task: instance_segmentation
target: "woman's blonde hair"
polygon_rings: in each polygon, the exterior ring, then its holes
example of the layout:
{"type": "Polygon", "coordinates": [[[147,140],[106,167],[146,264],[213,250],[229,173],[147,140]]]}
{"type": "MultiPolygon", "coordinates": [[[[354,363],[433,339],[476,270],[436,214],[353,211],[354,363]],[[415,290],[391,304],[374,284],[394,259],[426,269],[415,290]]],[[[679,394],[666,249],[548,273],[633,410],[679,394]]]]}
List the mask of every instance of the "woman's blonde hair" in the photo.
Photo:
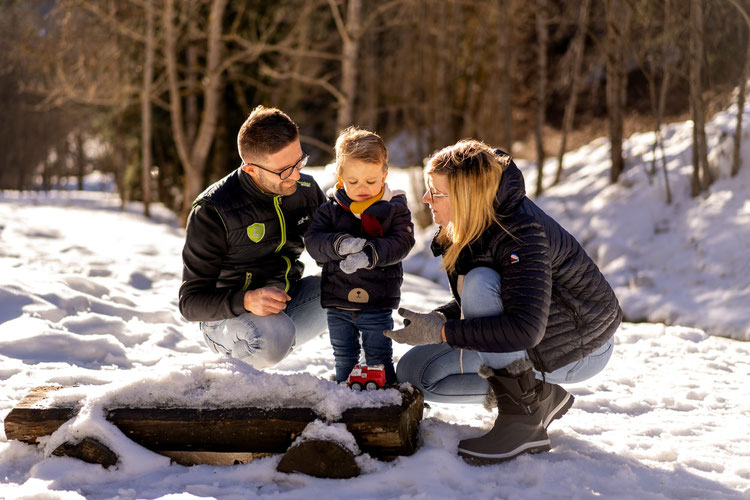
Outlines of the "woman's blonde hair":
{"type": "Polygon", "coordinates": [[[443,263],[446,270],[453,273],[460,251],[478,239],[485,230],[493,224],[500,224],[494,205],[504,166],[508,163],[508,156],[499,157],[488,145],[476,140],[462,140],[454,145],[443,148],[430,157],[425,168],[425,177],[431,174],[439,174],[447,176],[449,183],[450,215],[450,223],[441,228],[437,241],[444,247],[443,263]]]}

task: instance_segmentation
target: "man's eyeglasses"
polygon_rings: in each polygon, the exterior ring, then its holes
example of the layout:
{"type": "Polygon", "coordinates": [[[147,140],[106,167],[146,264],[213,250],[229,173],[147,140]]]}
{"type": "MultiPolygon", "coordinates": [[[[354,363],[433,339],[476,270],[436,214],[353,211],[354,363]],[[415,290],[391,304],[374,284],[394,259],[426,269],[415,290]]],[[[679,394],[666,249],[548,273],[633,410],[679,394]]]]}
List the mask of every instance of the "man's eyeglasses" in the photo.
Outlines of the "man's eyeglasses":
{"type": "Polygon", "coordinates": [[[448,198],[449,196],[450,195],[441,193],[437,192],[433,192],[433,190],[429,188],[428,188],[426,192],[429,196],[430,202],[433,203],[435,199],[440,198],[448,198]]]}
{"type": "Polygon", "coordinates": [[[300,170],[305,167],[309,159],[309,155],[303,152],[302,156],[297,160],[294,164],[284,168],[280,171],[274,171],[260,165],[253,163],[247,163],[243,162],[242,166],[251,165],[273,174],[278,175],[281,180],[285,180],[291,176],[295,168],[300,169],[300,170]]]}

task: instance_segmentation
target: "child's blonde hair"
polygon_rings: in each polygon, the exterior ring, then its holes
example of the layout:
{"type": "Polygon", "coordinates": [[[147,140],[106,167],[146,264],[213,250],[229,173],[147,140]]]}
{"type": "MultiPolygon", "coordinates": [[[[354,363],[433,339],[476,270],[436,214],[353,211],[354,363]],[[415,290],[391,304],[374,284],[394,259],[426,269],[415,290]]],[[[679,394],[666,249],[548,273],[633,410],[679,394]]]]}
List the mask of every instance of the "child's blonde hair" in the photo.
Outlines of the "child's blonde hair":
{"type": "Polygon", "coordinates": [[[341,176],[343,164],[347,159],[357,159],[364,162],[378,164],[382,165],[384,173],[388,168],[388,156],[386,147],[384,141],[380,136],[373,132],[355,127],[348,127],[340,133],[335,145],[336,163],[336,171],[338,176],[341,176]]]}

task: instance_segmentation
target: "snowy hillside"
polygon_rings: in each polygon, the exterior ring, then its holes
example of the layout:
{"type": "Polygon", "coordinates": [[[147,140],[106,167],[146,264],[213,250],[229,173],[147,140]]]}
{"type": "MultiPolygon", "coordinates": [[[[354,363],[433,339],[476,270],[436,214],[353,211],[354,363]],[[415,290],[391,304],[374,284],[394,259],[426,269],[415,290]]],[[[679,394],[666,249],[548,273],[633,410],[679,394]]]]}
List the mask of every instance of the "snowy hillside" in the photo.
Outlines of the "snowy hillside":
{"type": "MultiPolygon", "coordinates": [[[[622,325],[616,336],[615,354],[606,370],[592,380],[567,387],[577,399],[567,416],[550,427],[553,451],[489,467],[471,468],[455,455],[458,440],[483,433],[495,416],[478,406],[433,404],[425,412],[417,454],[388,463],[360,457],[365,474],[352,480],[324,480],[275,472],[278,456],[230,467],[170,465],[167,459],[136,446],[102,418],[102,403],[116,398],[133,402],[154,396],[201,404],[244,398],[289,399],[301,389],[319,394],[306,402],[331,415],[360,397],[356,404],[373,404],[391,397],[388,392],[356,395],[327,381],[334,369],[331,350],[325,335],[304,346],[270,373],[263,375],[213,354],[204,345],[196,326],[183,320],[176,311],[184,233],[170,214],[156,207],[154,220],[144,220],[135,204],[118,212],[119,202],[108,193],[68,192],[45,195],[0,194],[0,421],[33,386],[55,384],[70,386],[89,399],[81,416],[37,447],[7,440],[0,429],[0,498],[247,498],[253,496],[283,498],[592,498],[748,498],[750,494],[750,440],[746,429],[750,406],[750,344],[716,336],[729,335],[747,339],[750,322],[750,277],[747,254],[750,247],[750,163],[745,163],[738,178],[718,180],[707,197],[694,200],[688,197],[689,128],[687,124],[672,124],[667,134],[674,204],[667,208],[658,180],[650,186],[641,164],[635,163],[616,187],[608,184],[606,141],[597,141],[569,155],[566,185],[553,189],[538,202],[586,244],[616,288],[627,315],[655,322],[622,325]],[[110,470],[67,458],[49,457],[49,452],[64,439],[94,434],[120,455],[121,462],[110,470]],[[682,326],[664,327],[659,320],[682,326]]],[[[402,304],[422,311],[448,299],[447,290],[419,276],[406,276],[402,304]]],[[[429,277],[439,276],[439,263],[420,252],[432,231],[426,230],[407,267],[429,277]]],[[[630,138],[626,149],[632,158],[649,163],[648,133],[630,138]]],[[[709,141],[717,141],[716,130],[733,128],[731,111],[714,117],[709,141]]],[[[713,147],[712,156],[724,172],[723,148],[713,147]]],[[[394,170],[391,184],[405,184],[407,177],[394,170]]],[[[534,165],[522,165],[532,186],[534,165]]],[[[318,271],[308,259],[307,273],[318,271]]]]}
{"type": "MultiPolygon", "coordinates": [[[[690,181],[692,173],[692,122],[670,124],[664,127],[665,150],[673,201],[667,206],[663,174],[660,168],[651,184],[646,171],[651,168],[653,133],[635,134],[623,144],[628,168],[615,186],[608,183],[609,142],[602,138],[565,156],[565,175],[562,185],[549,190],[537,202],[583,243],[614,287],[627,319],[698,327],[713,335],[720,335],[742,340],[750,340],[750,322],[746,313],[750,306],[750,126],[750,104],[745,107],[742,153],[744,163],[736,177],[730,177],[736,108],[717,114],[707,125],[709,160],[718,179],[706,195],[690,198],[690,181]]],[[[523,168],[529,192],[536,183],[536,165],[527,163],[523,168]]],[[[545,173],[552,177],[556,167],[556,160],[545,165],[545,173]]]]}

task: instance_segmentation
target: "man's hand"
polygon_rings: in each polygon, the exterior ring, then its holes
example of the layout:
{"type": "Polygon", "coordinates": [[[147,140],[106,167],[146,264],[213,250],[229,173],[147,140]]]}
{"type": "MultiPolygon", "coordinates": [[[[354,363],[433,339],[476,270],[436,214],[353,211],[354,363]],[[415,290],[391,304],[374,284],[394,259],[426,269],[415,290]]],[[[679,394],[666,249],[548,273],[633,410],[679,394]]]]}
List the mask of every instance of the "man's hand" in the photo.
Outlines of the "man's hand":
{"type": "Polygon", "coordinates": [[[340,239],[336,245],[335,249],[338,255],[343,257],[350,254],[354,254],[360,252],[364,247],[366,240],[362,238],[358,238],[348,235],[340,239]]]}
{"type": "Polygon", "coordinates": [[[278,313],[285,309],[287,300],[288,302],[292,298],[282,290],[275,287],[266,287],[258,289],[246,291],[244,295],[243,304],[246,310],[258,316],[265,316],[278,313]]]}
{"type": "Polygon", "coordinates": [[[419,313],[403,308],[399,308],[398,312],[404,319],[404,328],[397,330],[385,330],[384,335],[399,343],[403,343],[415,346],[422,345],[443,343],[442,329],[446,319],[442,313],[435,311],[427,313],[419,313]]]}

